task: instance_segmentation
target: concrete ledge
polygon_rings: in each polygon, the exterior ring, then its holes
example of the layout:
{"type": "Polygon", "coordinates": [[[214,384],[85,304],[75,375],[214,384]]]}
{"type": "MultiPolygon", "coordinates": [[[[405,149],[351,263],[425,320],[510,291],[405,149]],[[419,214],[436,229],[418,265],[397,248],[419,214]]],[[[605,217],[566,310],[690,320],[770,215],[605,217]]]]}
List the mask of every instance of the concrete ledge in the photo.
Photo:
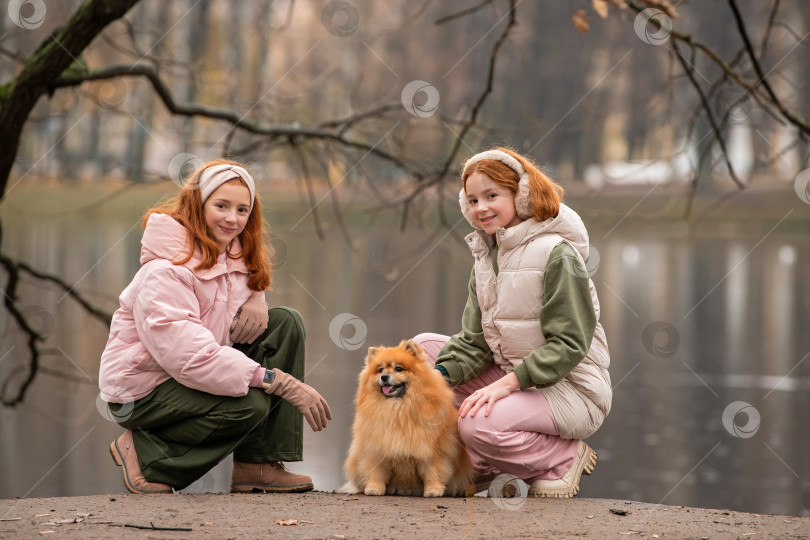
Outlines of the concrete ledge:
{"type": "Polygon", "coordinates": [[[183,494],[142,496],[127,494],[117,494],[56,498],[0,500],[0,538],[190,538],[202,535],[212,538],[249,538],[272,537],[297,538],[532,538],[577,536],[591,538],[810,538],[810,518],[754,514],[721,510],[659,505],[619,500],[578,498],[566,500],[533,499],[447,498],[435,499],[355,496],[321,492],[301,494],[183,494]],[[144,530],[128,526],[192,529],[188,531],[144,530]],[[289,525],[277,524],[285,521],[298,523],[289,525]],[[625,516],[610,510],[624,511],[625,516]]]}

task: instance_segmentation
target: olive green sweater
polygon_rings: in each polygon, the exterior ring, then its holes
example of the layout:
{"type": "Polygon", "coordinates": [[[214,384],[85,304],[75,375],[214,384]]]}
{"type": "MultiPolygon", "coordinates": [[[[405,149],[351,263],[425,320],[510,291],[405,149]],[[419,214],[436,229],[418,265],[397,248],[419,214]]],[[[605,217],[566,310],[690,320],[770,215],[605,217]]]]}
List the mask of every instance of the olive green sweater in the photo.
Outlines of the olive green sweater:
{"type": "MultiPolygon", "coordinates": [[[[587,355],[597,323],[588,278],[583,264],[567,243],[562,243],[553,249],[546,266],[544,277],[544,292],[545,302],[538,315],[546,343],[533,351],[514,370],[522,389],[533,387],[540,388],[553,385],[565,377],[587,355]],[[566,271],[565,264],[576,266],[577,272],[566,271]]],[[[467,382],[482,373],[492,362],[492,353],[485,340],[481,322],[481,313],[476,292],[475,275],[473,270],[468,287],[468,298],[462,317],[462,330],[446,343],[437,357],[436,366],[448,376],[452,387],[467,382]]],[[[498,272],[495,253],[492,260],[494,269],[498,272]]]]}

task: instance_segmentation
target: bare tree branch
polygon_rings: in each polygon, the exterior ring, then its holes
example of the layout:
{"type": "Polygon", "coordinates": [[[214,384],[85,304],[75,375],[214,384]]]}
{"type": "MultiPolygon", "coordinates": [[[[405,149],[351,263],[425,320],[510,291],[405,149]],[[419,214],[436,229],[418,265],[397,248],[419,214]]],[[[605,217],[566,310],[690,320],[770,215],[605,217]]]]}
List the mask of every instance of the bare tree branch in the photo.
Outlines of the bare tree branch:
{"type": "Polygon", "coordinates": [[[750,40],[741,14],[735,0],[728,0],[729,5],[734,15],[735,21],[740,35],[742,39],[747,53],[757,74],[758,78],[756,85],[761,84],[766,90],[774,103],[779,101],[770,85],[766,79],[766,75],[763,72],[750,40]]]}
{"type": "MultiPolygon", "coordinates": [[[[149,80],[158,95],[171,114],[182,116],[198,116],[225,121],[237,128],[253,134],[282,139],[285,142],[293,138],[320,139],[367,151],[399,167],[404,171],[419,177],[420,173],[394,155],[379,149],[376,145],[347,138],[341,131],[336,132],[315,128],[304,128],[293,125],[283,126],[256,123],[233,111],[193,104],[180,104],[175,101],[168,87],[160,78],[155,68],[141,64],[113,66],[73,73],[55,80],[49,87],[54,88],[76,86],[88,81],[134,76],[143,76],[149,80]]],[[[348,121],[357,121],[355,116],[348,121]]]]}
{"type": "Polygon", "coordinates": [[[484,0],[476,5],[471,7],[452,14],[448,15],[436,20],[434,23],[436,26],[441,25],[453,20],[459,18],[469,15],[476,12],[483,8],[492,3],[492,0],[484,0]]]}
{"type": "MultiPolygon", "coordinates": [[[[466,135],[472,127],[476,124],[479,112],[493,88],[494,73],[499,50],[507,38],[511,30],[516,25],[516,0],[510,0],[509,21],[497,39],[490,54],[486,85],[473,106],[468,120],[462,125],[460,133],[456,135],[455,140],[447,158],[438,172],[430,178],[418,183],[406,198],[402,201],[403,207],[403,212],[407,212],[411,201],[427,188],[436,185],[440,185],[455,160],[466,135]]],[[[450,225],[445,211],[442,197],[438,197],[440,225],[445,226],[450,225]]]]}
{"type": "Polygon", "coordinates": [[[47,89],[52,80],[73,64],[84,49],[103,29],[113,21],[123,16],[139,0],[87,0],[76,12],[64,27],[44,40],[39,47],[27,60],[22,70],[13,81],[0,87],[0,138],[4,141],[0,148],[0,200],[4,196],[8,179],[17,151],[22,130],[35,104],[47,89]]]}
{"type": "Polygon", "coordinates": [[[317,202],[315,198],[314,188],[307,164],[300,148],[292,141],[291,145],[293,153],[298,161],[299,167],[304,178],[316,232],[319,239],[324,241],[325,235],[320,220],[319,214],[317,208],[317,202]]]}
{"type": "Polygon", "coordinates": [[[13,406],[21,402],[28,388],[36,375],[39,362],[39,355],[38,342],[45,342],[45,337],[29,324],[28,320],[17,305],[17,286],[19,282],[19,269],[17,263],[4,254],[0,253],[0,263],[6,270],[8,277],[4,293],[4,303],[5,307],[17,324],[27,336],[29,355],[28,373],[22,382],[16,394],[12,396],[7,396],[6,388],[12,377],[7,378],[0,390],[0,399],[3,405],[13,406]]]}
{"type": "MultiPolygon", "coordinates": [[[[692,36],[672,29],[671,36],[687,44],[693,49],[700,50],[719,67],[738,85],[750,93],[754,97],[763,99],[777,108],[782,116],[789,122],[799,128],[804,136],[810,136],[810,124],[795,113],[791,111],[775,96],[762,91],[759,87],[759,81],[753,85],[745,81],[738,72],[733,69],[712,49],[692,36]]],[[[645,8],[635,0],[627,0],[628,5],[639,13],[645,8]]],[[[656,19],[650,21],[660,27],[660,22],[656,19]]]]}
{"type": "MultiPolygon", "coordinates": [[[[91,315],[107,326],[111,325],[112,319],[112,315],[92,304],[80,295],[75,289],[75,285],[70,285],[57,276],[39,271],[35,270],[25,263],[20,262],[16,262],[17,268],[40,280],[50,282],[59,286],[65,293],[76,301],[80,305],[91,315]]],[[[9,260],[11,260],[9,256],[1,255],[9,260]]]]}
{"type": "Polygon", "coordinates": [[[772,8],[769,16],[767,25],[763,36],[762,41],[760,48],[760,59],[765,57],[771,33],[775,25],[775,20],[780,4],[780,0],[774,0],[772,8]]]}

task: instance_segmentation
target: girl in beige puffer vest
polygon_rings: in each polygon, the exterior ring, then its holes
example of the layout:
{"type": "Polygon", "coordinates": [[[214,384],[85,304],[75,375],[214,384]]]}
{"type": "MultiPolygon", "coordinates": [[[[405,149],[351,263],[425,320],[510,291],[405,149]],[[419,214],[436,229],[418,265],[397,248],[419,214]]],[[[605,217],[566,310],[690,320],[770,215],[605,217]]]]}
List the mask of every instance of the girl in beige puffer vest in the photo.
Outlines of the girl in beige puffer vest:
{"type": "MultiPolygon", "coordinates": [[[[589,247],[587,231],[578,215],[561,202],[563,190],[524,157],[508,149],[500,148],[476,154],[464,164],[460,200],[461,210],[476,231],[466,237],[474,259],[461,332],[451,337],[423,333],[414,339],[455,390],[459,414],[459,431],[479,472],[478,488],[483,489],[502,472],[529,482],[528,496],[569,498],[578,492],[581,473],[590,474],[597,461],[596,453],[581,440],[595,433],[610,410],[612,391],[608,372],[609,356],[604,330],[599,322],[599,301],[585,266],[589,247]]],[[[503,485],[505,476],[490,486],[503,485]]]]}

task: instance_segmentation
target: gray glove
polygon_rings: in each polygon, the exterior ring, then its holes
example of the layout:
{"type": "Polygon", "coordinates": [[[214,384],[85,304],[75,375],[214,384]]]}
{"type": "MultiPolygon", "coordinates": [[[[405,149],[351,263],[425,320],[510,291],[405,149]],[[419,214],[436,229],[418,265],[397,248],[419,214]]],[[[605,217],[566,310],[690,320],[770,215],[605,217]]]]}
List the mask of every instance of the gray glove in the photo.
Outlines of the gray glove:
{"type": "Polygon", "coordinates": [[[332,419],[331,411],[326,401],[315,389],[284,372],[274,368],[275,377],[272,383],[262,383],[262,387],[266,393],[277,395],[292,404],[303,414],[313,431],[317,432],[325,428],[328,420],[332,419]]]}

